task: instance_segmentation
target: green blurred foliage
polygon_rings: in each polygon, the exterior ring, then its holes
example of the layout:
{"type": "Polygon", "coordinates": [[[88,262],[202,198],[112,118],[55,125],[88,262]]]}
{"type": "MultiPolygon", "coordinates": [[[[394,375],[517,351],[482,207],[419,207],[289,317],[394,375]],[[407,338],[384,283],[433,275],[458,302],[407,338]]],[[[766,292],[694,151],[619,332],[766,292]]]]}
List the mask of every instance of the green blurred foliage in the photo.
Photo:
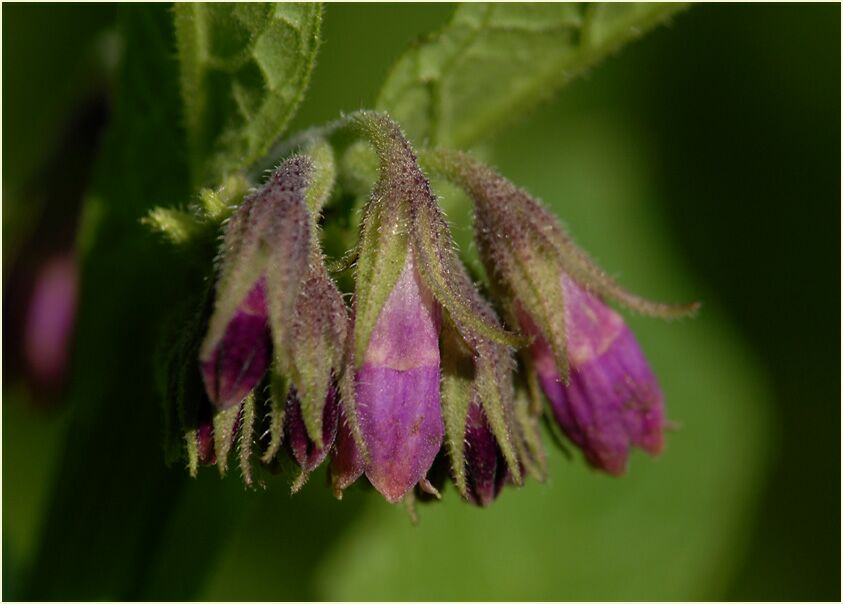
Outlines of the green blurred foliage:
{"type": "Polygon", "coordinates": [[[174,9],[184,111],[190,149],[191,164],[196,182],[213,185],[224,175],[251,164],[266,154],[274,140],[281,135],[302,99],[307,88],[318,50],[322,7],[315,3],[179,3],[174,9]]]}
{"type": "MultiPolygon", "coordinates": [[[[8,374],[3,386],[3,598],[282,599],[579,599],[839,598],[839,388],[837,247],[839,210],[840,7],[698,5],[604,62],[482,151],[503,173],[551,205],[580,243],[626,286],[650,297],[679,301],[700,298],[705,305],[699,319],[669,324],[633,317],[629,319],[662,382],[676,428],[660,460],[634,455],[629,476],[615,480],[589,471],[579,458],[551,453],[549,483],[507,490],[488,511],[467,506],[448,488],[443,503],[420,508],[421,526],[411,527],[405,512],[361,487],[336,503],[319,474],[294,498],[284,477],[265,477],[267,489],[246,493],[235,476],[221,482],[212,469],[191,481],[181,467],[164,467],[159,406],[152,357],[174,307],[191,313],[206,277],[143,230],[138,220],[154,205],[180,205],[191,199],[190,156],[181,112],[172,13],[162,6],[122,6],[113,34],[122,53],[112,88],[113,114],[86,201],[82,297],[71,387],[60,410],[40,413],[8,374]]],[[[341,112],[373,105],[388,68],[412,39],[446,23],[453,8],[442,5],[337,5],[326,6],[318,66],[292,131],[335,118],[341,112]]],[[[102,58],[101,32],[114,22],[113,7],[89,8],[73,42],[61,36],[46,45],[38,34],[68,16],[38,6],[5,6],[4,13],[4,124],[36,124],[44,81],[30,76],[48,64],[56,82],[70,90],[52,108],[53,129],[69,116],[90,80],[74,75],[72,43],[102,58]]],[[[28,205],[11,185],[33,171],[55,142],[51,128],[4,127],[4,231],[28,205]]],[[[458,241],[466,245],[471,232],[460,199],[443,189],[458,241]]]]}
{"type": "Polygon", "coordinates": [[[676,3],[490,3],[468,3],[460,5],[447,25],[403,54],[391,69],[378,97],[376,108],[388,111],[410,138],[420,144],[458,148],[471,146],[507,125],[543,100],[551,98],[555,90],[628,41],[640,36],[684,6],[676,3]]]}

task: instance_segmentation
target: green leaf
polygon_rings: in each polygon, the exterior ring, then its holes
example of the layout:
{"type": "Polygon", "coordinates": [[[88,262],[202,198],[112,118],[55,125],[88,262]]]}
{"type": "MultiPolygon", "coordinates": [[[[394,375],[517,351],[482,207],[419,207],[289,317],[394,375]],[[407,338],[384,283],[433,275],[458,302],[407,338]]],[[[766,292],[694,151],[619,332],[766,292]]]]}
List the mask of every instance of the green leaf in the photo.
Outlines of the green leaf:
{"type": "Polygon", "coordinates": [[[401,124],[410,139],[421,145],[463,148],[471,146],[532,108],[589,67],[623,44],[637,37],[681,8],[683,4],[603,4],[599,3],[499,4],[470,3],[459,6],[448,25],[427,40],[409,49],[393,67],[375,105],[401,124]]]}
{"type": "Polygon", "coordinates": [[[281,135],[302,99],[309,82],[319,44],[322,10],[321,5],[305,3],[237,4],[191,4],[176,4],[175,21],[178,52],[181,64],[181,84],[193,177],[197,184],[211,183],[228,172],[247,166],[265,154],[274,140],[281,135]]]}

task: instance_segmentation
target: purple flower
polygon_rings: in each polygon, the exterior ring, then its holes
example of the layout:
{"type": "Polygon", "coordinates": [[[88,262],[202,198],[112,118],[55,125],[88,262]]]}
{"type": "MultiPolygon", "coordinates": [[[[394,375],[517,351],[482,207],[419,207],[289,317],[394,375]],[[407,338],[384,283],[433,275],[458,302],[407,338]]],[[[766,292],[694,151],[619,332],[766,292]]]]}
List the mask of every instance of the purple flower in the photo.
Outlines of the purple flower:
{"type": "Polygon", "coordinates": [[[440,405],[439,308],[430,292],[424,286],[414,266],[412,252],[408,252],[403,269],[377,319],[361,365],[356,374],[356,396],[361,429],[370,457],[365,472],[372,484],[389,502],[397,502],[421,480],[425,478],[442,443],[444,429],[440,405]]]}
{"type": "Polygon", "coordinates": [[[479,404],[475,402],[469,407],[465,433],[466,495],[468,500],[478,506],[485,507],[491,504],[500,492],[509,477],[507,466],[493,433],[479,404]]]}
{"type": "Polygon", "coordinates": [[[201,369],[206,390],[210,399],[220,408],[228,408],[241,402],[263,377],[269,365],[271,344],[267,321],[268,317],[266,298],[266,281],[262,278],[250,291],[238,307],[228,324],[222,338],[209,356],[201,361],[201,369]]]}
{"type": "Polygon", "coordinates": [[[621,317],[597,298],[580,287],[564,273],[561,278],[564,295],[568,358],[570,374],[568,383],[564,384],[549,344],[532,319],[523,309],[518,312],[522,328],[536,337],[530,349],[541,385],[551,404],[555,418],[567,436],[582,449],[590,464],[611,474],[618,475],[625,473],[630,446],[638,446],[653,455],[659,454],[663,446],[664,409],[663,396],[655,377],[633,335],[621,317]]]}
{"type": "Polygon", "coordinates": [[[23,341],[25,357],[30,370],[38,381],[45,384],[54,384],[60,381],[65,374],[70,348],[70,339],[75,323],[77,299],[77,266],[74,258],[70,255],[53,257],[40,268],[32,295],[27,314],[23,341]]]}
{"type": "MultiPolygon", "coordinates": [[[[507,483],[520,487],[527,476],[542,482],[547,474],[539,424],[547,398],[557,423],[591,465],[612,475],[624,474],[632,446],[657,456],[663,448],[664,395],[625,321],[603,301],[612,302],[651,316],[678,317],[694,312],[696,305],[675,306],[647,301],[624,290],[574,244],[553,215],[527,193],[462,152],[425,150],[422,163],[462,187],[474,201],[476,243],[496,305],[489,303],[458,256],[450,228],[411,145],[397,124],[384,114],[363,110],[341,121],[369,140],[379,162],[379,177],[362,212],[356,246],[338,262],[328,264],[320,246],[320,209],[336,198],[334,152],[327,140],[306,142],[307,150],[284,161],[261,188],[244,198],[227,221],[217,259],[215,289],[169,363],[179,369],[166,380],[172,424],[178,412],[192,475],[200,464],[215,464],[224,476],[230,451],[236,450],[245,483],[252,485],[251,460],[255,444],[265,467],[280,467],[279,454],[287,451],[302,470],[292,487],[295,493],[330,454],[330,480],[337,497],[363,474],[389,503],[436,500],[449,473],[462,498],[482,508],[491,505],[507,483]],[[354,267],[354,288],[350,310],[331,274],[354,267]],[[200,392],[205,389],[197,408],[191,389],[200,392]],[[202,385],[194,363],[199,356],[202,385]]],[[[183,224],[183,213],[165,213],[157,222],[183,224]]]]}

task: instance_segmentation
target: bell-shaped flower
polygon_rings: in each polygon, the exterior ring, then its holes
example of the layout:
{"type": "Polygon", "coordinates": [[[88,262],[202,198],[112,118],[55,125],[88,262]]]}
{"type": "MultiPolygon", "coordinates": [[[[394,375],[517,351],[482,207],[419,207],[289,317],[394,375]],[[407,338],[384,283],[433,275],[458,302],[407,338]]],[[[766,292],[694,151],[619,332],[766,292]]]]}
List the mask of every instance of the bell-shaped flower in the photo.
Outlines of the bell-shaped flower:
{"type": "Polygon", "coordinates": [[[641,313],[663,317],[681,316],[693,312],[697,305],[673,306],[646,301],[623,290],[571,241],[556,219],[530,196],[487,167],[460,152],[434,152],[429,159],[435,169],[464,188],[475,202],[475,225],[478,248],[499,299],[507,311],[509,322],[534,339],[527,360],[552,405],[554,415],[567,436],[582,449],[591,464],[615,475],[624,471],[630,446],[637,445],[654,454],[661,450],[664,421],[663,397],[650,368],[627,326],[598,296],[609,298],[641,313]]]}
{"type": "Polygon", "coordinates": [[[443,426],[440,403],[439,309],[432,295],[422,283],[413,262],[413,255],[408,253],[401,273],[382,309],[372,332],[361,364],[356,375],[356,395],[360,425],[370,457],[365,473],[373,485],[391,502],[397,502],[425,476],[442,444],[443,426]]]}
{"type": "MultiPolygon", "coordinates": [[[[346,381],[354,375],[354,389],[345,388],[351,431],[366,459],[366,476],[383,495],[392,503],[403,498],[417,484],[422,484],[441,446],[444,432],[440,391],[440,352],[439,335],[443,316],[452,323],[485,366],[494,366],[489,344],[496,340],[509,345],[518,340],[499,327],[496,320],[478,311],[479,295],[453,250],[453,241],[440,209],[407,141],[396,124],[380,113],[361,112],[354,116],[355,125],[371,140],[380,161],[380,176],[364,212],[357,252],[354,332],[351,369],[346,372],[346,381]]],[[[502,403],[497,406],[498,436],[507,436],[502,403]]]]}
{"type": "Polygon", "coordinates": [[[567,382],[563,380],[548,342],[529,316],[521,311],[519,315],[523,329],[535,338],[530,348],[534,366],[542,387],[550,402],[554,417],[568,438],[583,450],[587,460],[594,466],[612,474],[621,474],[625,471],[630,448],[635,445],[654,455],[660,454],[663,446],[663,430],[665,423],[663,395],[658,383],[633,334],[620,316],[597,298],[578,285],[566,274],[561,277],[565,301],[565,313],[569,375],[567,382]]]}

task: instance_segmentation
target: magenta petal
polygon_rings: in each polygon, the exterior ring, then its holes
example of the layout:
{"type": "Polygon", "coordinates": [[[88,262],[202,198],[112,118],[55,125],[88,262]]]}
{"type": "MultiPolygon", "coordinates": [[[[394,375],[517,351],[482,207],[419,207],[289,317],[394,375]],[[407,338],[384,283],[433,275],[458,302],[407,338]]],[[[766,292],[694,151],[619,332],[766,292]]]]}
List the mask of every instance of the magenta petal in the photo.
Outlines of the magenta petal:
{"type": "Polygon", "coordinates": [[[270,341],[267,326],[266,288],[265,280],[261,279],[248,294],[227,326],[224,336],[208,358],[201,361],[201,368],[206,390],[211,401],[218,407],[224,409],[240,403],[262,378],[266,371],[270,360],[270,341]]]}
{"type": "Polygon", "coordinates": [[[421,283],[418,273],[414,270],[412,253],[408,253],[405,267],[381,312],[372,334],[363,364],[356,374],[356,392],[361,429],[371,458],[365,473],[377,490],[389,501],[396,502],[426,476],[442,443],[444,428],[440,407],[439,374],[439,310],[432,296],[421,283]]]}
{"type": "Polygon", "coordinates": [[[288,399],[285,423],[289,445],[296,461],[305,472],[313,472],[323,461],[332,447],[337,434],[338,416],[338,399],[336,391],[332,386],[329,390],[323,414],[322,437],[324,446],[318,449],[309,437],[303,419],[300,402],[292,391],[288,399]]]}
{"type": "Polygon", "coordinates": [[[566,298],[566,321],[570,370],[570,381],[567,386],[562,384],[548,344],[528,318],[522,316],[522,327],[537,336],[531,348],[541,385],[549,399],[557,421],[568,437],[581,448],[591,464],[611,474],[621,474],[625,471],[630,447],[637,446],[654,455],[661,452],[663,444],[664,411],[663,396],[653,373],[632,333],[618,314],[563,275],[562,282],[566,298]]]}
{"type": "Polygon", "coordinates": [[[492,503],[500,492],[506,481],[508,474],[505,462],[496,440],[479,405],[475,402],[469,409],[466,425],[465,439],[466,445],[465,449],[467,494],[469,501],[482,507],[486,507],[492,503]]]}

